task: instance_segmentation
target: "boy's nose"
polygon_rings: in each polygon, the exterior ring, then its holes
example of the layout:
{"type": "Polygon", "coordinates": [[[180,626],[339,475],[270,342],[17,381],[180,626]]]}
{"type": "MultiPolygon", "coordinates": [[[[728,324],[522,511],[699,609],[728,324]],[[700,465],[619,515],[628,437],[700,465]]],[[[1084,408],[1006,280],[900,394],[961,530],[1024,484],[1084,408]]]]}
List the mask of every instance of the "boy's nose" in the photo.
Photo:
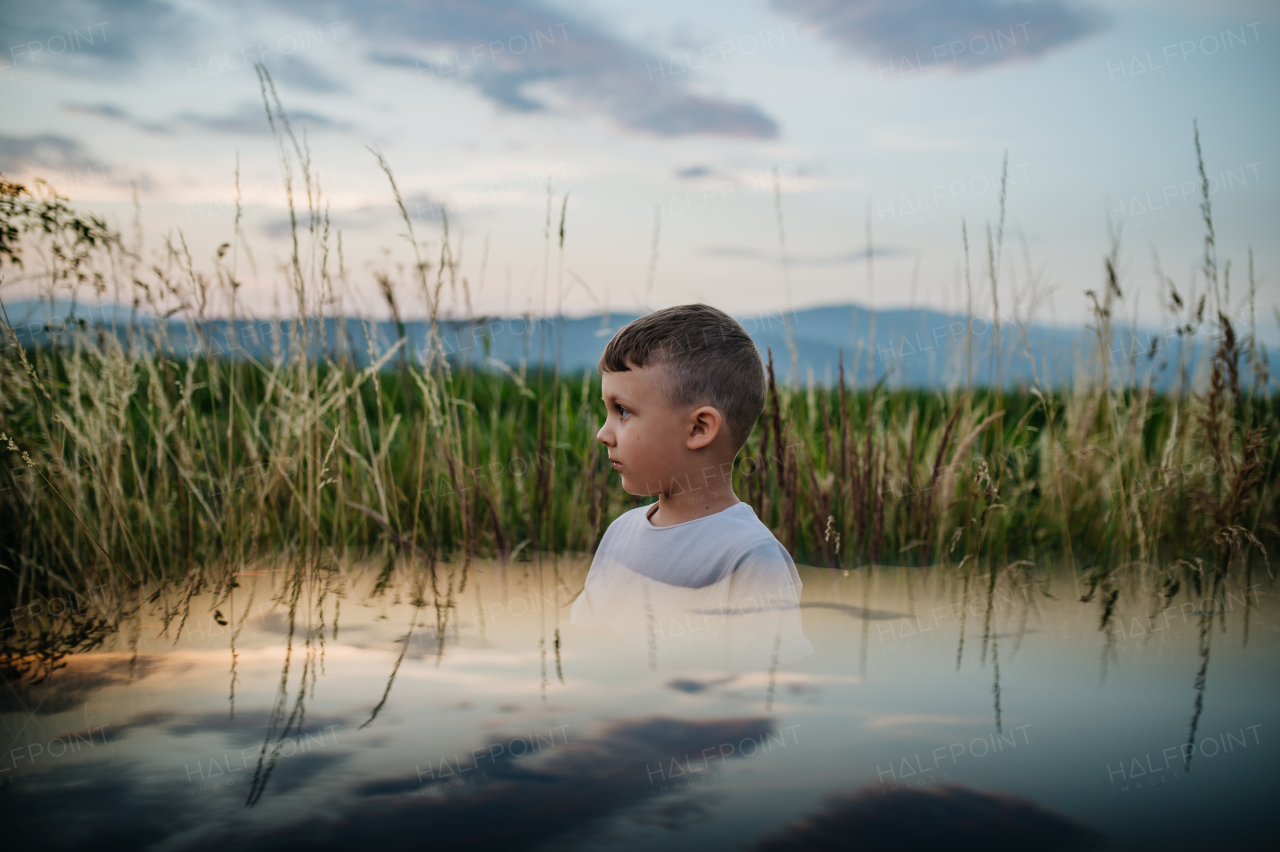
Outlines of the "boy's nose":
{"type": "Polygon", "coordinates": [[[598,431],[596,437],[597,441],[608,446],[612,446],[611,441],[612,435],[607,431],[608,425],[606,421],[598,431]]]}

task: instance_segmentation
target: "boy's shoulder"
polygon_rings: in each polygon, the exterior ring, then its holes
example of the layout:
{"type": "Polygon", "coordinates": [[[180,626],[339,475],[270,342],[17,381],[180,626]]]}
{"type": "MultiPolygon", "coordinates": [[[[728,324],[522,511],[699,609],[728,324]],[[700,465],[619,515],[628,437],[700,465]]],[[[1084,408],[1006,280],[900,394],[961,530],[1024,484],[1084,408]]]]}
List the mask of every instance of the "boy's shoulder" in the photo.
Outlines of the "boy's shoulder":
{"type": "Polygon", "coordinates": [[[792,584],[795,566],[782,544],[756,516],[749,504],[740,503],[720,512],[689,522],[656,528],[645,517],[654,505],[642,506],[623,513],[610,526],[597,547],[586,582],[587,589],[599,590],[620,581],[624,586],[640,578],[688,589],[703,589],[734,577],[753,588],[792,584]]]}
{"type": "Polygon", "coordinates": [[[614,521],[610,523],[608,528],[612,529],[617,526],[627,526],[635,524],[643,525],[646,514],[653,509],[654,503],[648,503],[626,511],[617,517],[614,521]]]}
{"type": "Polygon", "coordinates": [[[654,504],[649,504],[628,510],[611,523],[600,543],[600,549],[613,555],[651,558],[658,553],[672,554],[682,562],[694,560],[736,563],[750,553],[771,548],[783,549],[777,538],[759,519],[749,504],[740,502],[720,512],[693,521],[662,527],[652,526],[647,517],[654,504]]]}
{"type": "Polygon", "coordinates": [[[717,527],[727,539],[736,543],[740,552],[755,549],[764,544],[780,545],[775,535],[759,518],[750,504],[742,501],[714,516],[717,520],[717,527]]]}
{"type": "Polygon", "coordinates": [[[637,535],[646,525],[645,514],[652,509],[652,504],[647,504],[626,511],[609,523],[600,541],[600,547],[606,547],[613,544],[622,538],[630,538],[637,535]]]}
{"type": "Polygon", "coordinates": [[[755,537],[761,536],[776,540],[773,534],[765,524],[759,519],[754,508],[748,502],[740,501],[729,508],[709,517],[713,518],[726,527],[731,527],[750,532],[755,537]]]}
{"type": "Polygon", "coordinates": [[[633,528],[645,529],[656,533],[681,531],[688,534],[704,535],[714,530],[718,534],[722,531],[733,531],[734,535],[745,536],[740,540],[742,544],[755,544],[762,540],[777,541],[776,537],[760,520],[751,506],[743,500],[719,512],[691,521],[669,526],[654,526],[648,522],[648,514],[655,508],[652,503],[631,509],[618,516],[609,526],[606,534],[616,528],[620,531],[633,528]]]}

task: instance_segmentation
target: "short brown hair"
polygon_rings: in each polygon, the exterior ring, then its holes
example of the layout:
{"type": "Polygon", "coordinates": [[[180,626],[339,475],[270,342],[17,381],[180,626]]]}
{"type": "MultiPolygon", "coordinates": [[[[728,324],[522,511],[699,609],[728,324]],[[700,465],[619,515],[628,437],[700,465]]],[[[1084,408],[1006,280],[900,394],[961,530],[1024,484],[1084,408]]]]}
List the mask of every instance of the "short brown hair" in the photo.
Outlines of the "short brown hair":
{"type": "Polygon", "coordinates": [[[599,372],[625,372],[631,368],[657,364],[666,368],[668,397],[674,405],[709,404],[720,410],[730,433],[739,448],[744,444],[764,406],[765,380],[763,364],[754,342],[740,324],[722,311],[704,304],[688,304],[660,310],[637,319],[625,326],[609,341],[599,362],[599,372]]]}

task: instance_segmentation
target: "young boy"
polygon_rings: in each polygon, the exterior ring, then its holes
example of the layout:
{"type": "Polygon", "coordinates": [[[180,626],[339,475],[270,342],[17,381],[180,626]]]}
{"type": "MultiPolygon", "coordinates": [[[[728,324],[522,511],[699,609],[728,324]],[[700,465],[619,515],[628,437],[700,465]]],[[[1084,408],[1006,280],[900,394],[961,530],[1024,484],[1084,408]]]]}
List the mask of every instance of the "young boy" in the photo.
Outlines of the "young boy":
{"type": "Polygon", "coordinates": [[[571,624],[603,626],[656,650],[721,649],[731,662],[762,668],[813,653],[801,630],[798,607],[801,583],[790,555],[749,506],[736,497],[731,480],[734,461],[763,409],[766,390],[762,360],[751,338],[737,322],[716,308],[694,303],[658,311],[628,324],[609,342],[599,363],[607,416],[597,435],[628,494],[659,497],[657,502],[628,511],[612,523],[599,544],[584,586],[570,613],[571,624]]]}

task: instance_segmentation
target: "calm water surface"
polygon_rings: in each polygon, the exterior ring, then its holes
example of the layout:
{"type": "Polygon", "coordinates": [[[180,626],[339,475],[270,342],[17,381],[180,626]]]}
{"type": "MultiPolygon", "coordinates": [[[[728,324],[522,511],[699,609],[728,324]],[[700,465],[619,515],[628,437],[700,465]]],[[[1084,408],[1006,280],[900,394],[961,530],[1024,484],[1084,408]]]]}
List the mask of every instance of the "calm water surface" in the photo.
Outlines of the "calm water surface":
{"type": "MultiPolygon", "coordinates": [[[[435,585],[409,576],[376,591],[377,569],[352,568],[294,583],[286,569],[244,572],[230,599],[195,593],[181,631],[162,614],[185,605],[182,589],[127,603],[117,628],[95,650],[67,655],[44,680],[10,676],[0,705],[0,816],[7,849],[828,849],[911,849],[934,843],[962,849],[1274,849],[1277,737],[1280,732],[1277,613],[1273,584],[1233,581],[1214,598],[1179,595],[1167,607],[1136,578],[1119,592],[1107,630],[1099,630],[1104,601],[1080,602],[1084,590],[1073,573],[1017,569],[996,578],[911,569],[845,572],[803,567],[799,622],[813,653],[791,661],[781,638],[754,660],[723,654],[738,613],[668,612],[637,601],[642,636],[568,623],[588,562],[550,559],[540,564],[469,564],[441,569],[435,585]]],[[[89,617],[119,615],[121,603],[81,597],[75,611],[54,621],[65,636],[89,617]]],[[[8,624],[11,648],[33,622],[23,609],[8,624]]]]}

